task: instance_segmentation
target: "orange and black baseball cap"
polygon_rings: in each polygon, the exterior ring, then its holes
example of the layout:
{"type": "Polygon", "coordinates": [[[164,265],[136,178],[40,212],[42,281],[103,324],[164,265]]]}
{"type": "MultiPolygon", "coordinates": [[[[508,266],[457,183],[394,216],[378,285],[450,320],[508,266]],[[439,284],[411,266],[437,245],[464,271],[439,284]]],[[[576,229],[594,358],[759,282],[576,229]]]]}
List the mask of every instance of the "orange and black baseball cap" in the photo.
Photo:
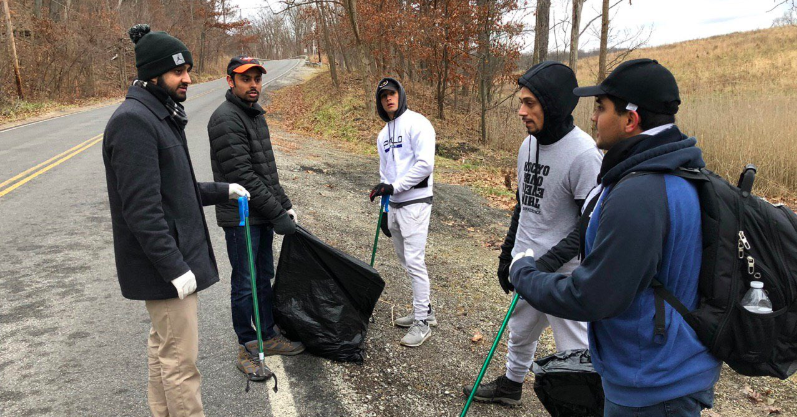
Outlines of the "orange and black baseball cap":
{"type": "Polygon", "coordinates": [[[247,56],[240,55],[232,58],[227,67],[227,74],[231,75],[234,73],[242,74],[252,68],[256,68],[260,70],[263,74],[267,73],[266,69],[261,65],[257,59],[247,56]]]}

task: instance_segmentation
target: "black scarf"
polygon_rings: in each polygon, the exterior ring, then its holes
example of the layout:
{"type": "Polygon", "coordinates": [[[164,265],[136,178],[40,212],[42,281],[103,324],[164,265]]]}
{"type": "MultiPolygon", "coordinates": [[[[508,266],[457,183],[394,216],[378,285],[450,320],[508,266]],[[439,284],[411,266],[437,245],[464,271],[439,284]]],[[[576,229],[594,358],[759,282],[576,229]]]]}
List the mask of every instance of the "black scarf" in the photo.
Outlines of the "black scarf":
{"type": "Polygon", "coordinates": [[[170,118],[176,123],[179,128],[184,129],[188,122],[186,113],[182,105],[174,101],[169,94],[167,90],[157,85],[150,82],[139,80],[134,80],[133,85],[141,87],[148,91],[166,107],[170,114],[170,118]]]}
{"type": "Polygon", "coordinates": [[[622,140],[611,148],[604,156],[598,178],[599,185],[605,174],[620,163],[627,159],[633,153],[636,146],[638,144],[643,140],[652,137],[648,135],[639,135],[623,140],[622,140]]]}

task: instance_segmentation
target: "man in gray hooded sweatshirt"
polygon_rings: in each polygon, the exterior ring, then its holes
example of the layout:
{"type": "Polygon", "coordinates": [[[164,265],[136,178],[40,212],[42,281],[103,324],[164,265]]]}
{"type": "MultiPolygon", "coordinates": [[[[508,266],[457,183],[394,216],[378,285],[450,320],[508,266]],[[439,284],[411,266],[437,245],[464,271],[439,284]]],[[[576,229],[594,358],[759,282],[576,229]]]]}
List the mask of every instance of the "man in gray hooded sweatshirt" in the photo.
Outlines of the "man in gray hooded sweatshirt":
{"type": "MultiPolygon", "coordinates": [[[[579,265],[573,251],[567,256],[551,249],[564,240],[576,227],[584,201],[596,185],[602,159],[602,155],[591,136],[574,125],[572,114],[579,100],[572,92],[578,85],[573,71],[561,63],[546,61],[532,67],[518,80],[520,104],[518,113],[529,134],[520,146],[517,162],[518,182],[518,200],[506,238],[499,257],[498,280],[503,290],[508,293],[515,290],[509,281],[509,268],[514,255],[530,249],[542,256],[537,264],[540,268],[568,275],[579,265]]],[[[588,348],[586,323],[563,319],[540,312],[522,299],[517,303],[509,323],[509,336],[506,374],[478,388],[473,398],[481,401],[496,402],[513,405],[520,402],[523,382],[533,362],[539,336],[546,327],[551,326],[558,351],[588,348]]],[[[470,395],[470,386],[464,388],[465,395],[470,395]]]]}
{"type": "Polygon", "coordinates": [[[418,347],[431,336],[430,326],[436,326],[437,322],[431,307],[429,279],[425,263],[425,250],[432,205],[435,143],[435,131],[431,124],[423,115],[407,109],[405,91],[399,82],[392,78],[384,78],[378,85],[376,93],[376,103],[379,115],[387,123],[377,137],[377,149],[380,156],[380,183],[374,187],[370,194],[371,202],[378,196],[390,196],[389,214],[384,215],[381,227],[386,236],[391,237],[400,263],[412,280],[413,300],[413,312],[394,321],[396,326],[409,328],[408,333],[400,340],[403,346],[418,347]]]}

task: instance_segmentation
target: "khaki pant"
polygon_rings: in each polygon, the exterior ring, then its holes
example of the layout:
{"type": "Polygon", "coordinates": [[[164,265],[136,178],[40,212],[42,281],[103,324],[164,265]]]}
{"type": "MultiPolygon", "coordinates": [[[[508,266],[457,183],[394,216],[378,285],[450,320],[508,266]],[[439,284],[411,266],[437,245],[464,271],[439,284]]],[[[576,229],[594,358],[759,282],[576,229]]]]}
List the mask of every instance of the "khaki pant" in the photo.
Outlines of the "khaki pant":
{"type": "Polygon", "coordinates": [[[149,300],[145,303],[151,319],[151,329],[148,341],[148,364],[149,370],[148,393],[148,401],[152,415],[156,417],[184,417],[204,416],[200,390],[201,376],[196,365],[198,354],[198,329],[197,310],[198,298],[196,292],[181,300],[177,298],[163,300],[149,300]]]}

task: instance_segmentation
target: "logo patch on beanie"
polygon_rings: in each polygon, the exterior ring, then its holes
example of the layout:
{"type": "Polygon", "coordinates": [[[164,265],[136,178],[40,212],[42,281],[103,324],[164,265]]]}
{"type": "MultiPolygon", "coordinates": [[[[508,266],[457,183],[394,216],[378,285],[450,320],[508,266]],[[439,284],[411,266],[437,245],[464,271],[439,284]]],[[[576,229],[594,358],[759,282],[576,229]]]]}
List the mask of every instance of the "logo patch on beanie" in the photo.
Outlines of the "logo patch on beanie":
{"type": "Polygon", "coordinates": [[[185,64],[185,60],[182,53],[178,53],[173,55],[172,56],[172,57],[175,63],[175,65],[180,65],[185,64]]]}

